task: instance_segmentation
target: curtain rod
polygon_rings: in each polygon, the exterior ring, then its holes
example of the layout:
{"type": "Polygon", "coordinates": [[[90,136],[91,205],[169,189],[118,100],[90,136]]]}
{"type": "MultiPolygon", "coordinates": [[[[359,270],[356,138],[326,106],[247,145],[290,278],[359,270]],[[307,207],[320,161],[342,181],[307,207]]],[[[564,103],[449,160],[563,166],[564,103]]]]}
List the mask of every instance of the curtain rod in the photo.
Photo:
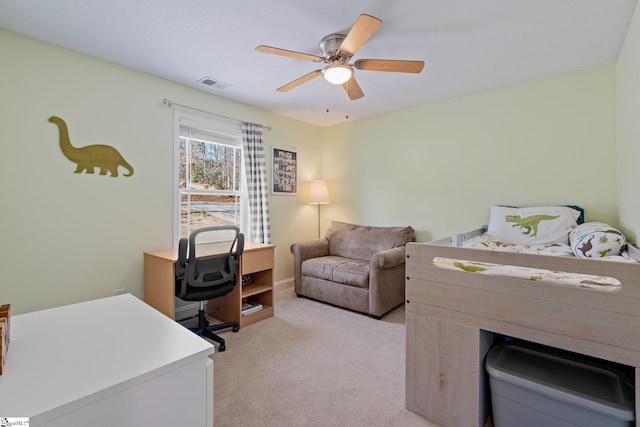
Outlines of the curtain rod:
{"type": "MultiPolygon", "coordinates": [[[[170,107],[174,105],[185,108],[200,112],[217,116],[226,119],[242,123],[244,121],[230,117],[222,115],[208,111],[185,105],[177,103],[174,102],[166,98],[164,100],[163,98],[163,103],[170,107]]],[[[264,126],[262,127],[268,130],[272,130],[272,126],[264,126]]]]}

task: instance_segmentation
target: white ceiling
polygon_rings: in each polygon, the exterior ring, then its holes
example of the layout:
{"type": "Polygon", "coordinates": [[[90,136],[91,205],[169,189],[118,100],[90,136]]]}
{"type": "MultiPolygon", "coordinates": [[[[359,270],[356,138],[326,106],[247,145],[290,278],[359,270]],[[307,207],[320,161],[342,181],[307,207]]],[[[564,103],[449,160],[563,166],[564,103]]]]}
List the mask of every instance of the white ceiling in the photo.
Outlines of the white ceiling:
{"type": "Polygon", "coordinates": [[[284,0],[0,0],[0,28],[142,71],[319,126],[325,126],[547,77],[615,63],[636,5],[636,0],[328,0],[321,1],[284,0]],[[356,70],[356,76],[365,97],[351,102],[343,89],[317,78],[286,93],[275,92],[277,88],[322,66],[317,63],[255,52],[255,47],[262,44],[321,56],[318,42],[326,34],[348,31],[362,12],[383,20],[382,28],[354,55],[354,60],[366,58],[424,60],[427,65],[420,75],[356,70]],[[230,84],[226,89],[213,89],[197,82],[205,76],[230,84]]]}

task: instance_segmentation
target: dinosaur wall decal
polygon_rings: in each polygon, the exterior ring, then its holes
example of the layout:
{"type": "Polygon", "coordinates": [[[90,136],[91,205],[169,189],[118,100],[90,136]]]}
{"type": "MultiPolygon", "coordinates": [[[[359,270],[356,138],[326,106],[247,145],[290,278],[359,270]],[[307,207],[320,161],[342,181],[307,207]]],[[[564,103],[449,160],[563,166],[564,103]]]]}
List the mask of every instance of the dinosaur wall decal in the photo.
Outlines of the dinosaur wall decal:
{"type": "Polygon", "coordinates": [[[89,174],[93,174],[95,166],[100,168],[100,175],[106,175],[108,170],[113,178],[118,176],[118,167],[122,166],[128,170],[128,174],[122,175],[128,177],[134,175],[134,169],[113,146],[105,145],[91,145],[83,147],[75,147],[71,144],[66,123],[60,117],[52,116],[48,120],[57,125],[59,129],[60,139],[60,147],[63,153],[68,159],[77,164],[77,167],[74,173],[80,173],[84,170],[89,174]]]}

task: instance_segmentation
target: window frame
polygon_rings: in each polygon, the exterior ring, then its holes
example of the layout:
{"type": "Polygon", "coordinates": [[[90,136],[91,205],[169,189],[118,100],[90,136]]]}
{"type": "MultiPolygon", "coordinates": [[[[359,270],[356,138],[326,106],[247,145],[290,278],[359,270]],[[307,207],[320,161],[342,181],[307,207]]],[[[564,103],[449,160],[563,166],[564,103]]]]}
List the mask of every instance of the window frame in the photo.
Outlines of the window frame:
{"type": "Polygon", "coordinates": [[[240,196],[239,220],[237,224],[242,232],[247,229],[249,213],[248,208],[248,199],[245,168],[245,160],[240,123],[230,123],[216,118],[199,116],[175,110],[174,115],[174,136],[173,140],[174,154],[173,199],[173,216],[172,220],[173,232],[173,244],[176,248],[180,238],[181,226],[181,195],[186,194],[207,194],[234,195],[240,196]],[[193,190],[180,188],[180,140],[182,132],[181,127],[190,127],[208,136],[220,138],[216,142],[196,136],[195,139],[233,147],[240,149],[240,191],[226,190],[203,190],[197,189],[193,190]]]}

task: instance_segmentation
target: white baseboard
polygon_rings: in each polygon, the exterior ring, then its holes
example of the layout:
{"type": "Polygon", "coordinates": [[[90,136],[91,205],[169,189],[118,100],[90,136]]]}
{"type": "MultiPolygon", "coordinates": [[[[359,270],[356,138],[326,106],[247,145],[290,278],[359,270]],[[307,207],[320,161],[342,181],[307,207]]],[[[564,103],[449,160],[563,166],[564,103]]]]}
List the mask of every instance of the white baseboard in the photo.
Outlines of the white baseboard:
{"type": "Polygon", "coordinates": [[[293,277],[291,278],[285,279],[274,283],[274,290],[277,291],[283,290],[289,288],[293,288],[294,286],[294,279],[293,277]]]}

